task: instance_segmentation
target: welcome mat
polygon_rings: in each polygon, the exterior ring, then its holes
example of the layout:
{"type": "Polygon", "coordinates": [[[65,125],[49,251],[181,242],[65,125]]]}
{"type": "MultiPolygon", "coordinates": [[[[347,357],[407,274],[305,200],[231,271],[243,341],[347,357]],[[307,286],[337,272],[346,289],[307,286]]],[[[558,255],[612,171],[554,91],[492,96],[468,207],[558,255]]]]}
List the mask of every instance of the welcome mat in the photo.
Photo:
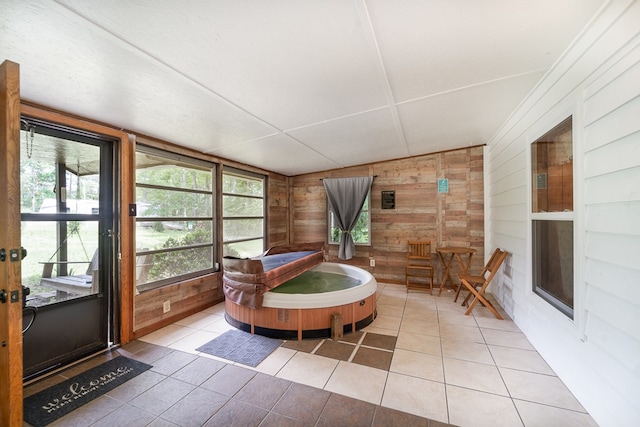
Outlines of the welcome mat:
{"type": "Polygon", "coordinates": [[[149,365],[123,356],[119,356],[86,371],[63,382],[50,387],[24,399],[24,420],[35,427],[44,427],[83,405],[97,398],[152,367],[149,365]]]}
{"type": "Polygon", "coordinates": [[[237,330],[229,330],[218,337],[198,348],[195,350],[243,364],[248,366],[255,367],[274,351],[278,347],[282,344],[283,340],[274,339],[237,330]]]}

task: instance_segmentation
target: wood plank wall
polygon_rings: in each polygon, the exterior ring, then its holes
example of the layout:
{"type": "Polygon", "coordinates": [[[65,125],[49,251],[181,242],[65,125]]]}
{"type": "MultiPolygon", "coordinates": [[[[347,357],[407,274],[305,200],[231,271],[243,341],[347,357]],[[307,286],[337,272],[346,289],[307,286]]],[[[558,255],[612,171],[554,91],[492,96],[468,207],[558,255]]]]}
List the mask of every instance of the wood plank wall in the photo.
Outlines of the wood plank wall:
{"type": "MultiPolygon", "coordinates": [[[[483,180],[483,147],[477,146],[464,149],[336,170],[291,177],[291,210],[290,215],[292,243],[316,241],[326,241],[326,197],[321,178],[376,175],[372,184],[371,204],[372,246],[356,246],[356,257],[348,261],[337,260],[337,245],[328,245],[329,260],[352,264],[370,271],[378,280],[387,283],[405,283],[404,267],[407,242],[411,239],[431,239],[434,250],[438,246],[457,246],[472,247],[478,251],[472,262],[471,271],[480,270],[484,263],[484,203],[483,180]],[[381,209],[381,191],[395,190],[396,209],[381,209]],[[438,193],[437,184],[439,178],[447,178],[449,182],[449,193],[438,193]],[[375,258],[375,267],[370,267],[369,258],[375,258]]],[[[440,261],[436,265],[437,274],[436,283],[440,282],[440,261]]]]}
{"type": "Polygon", "coordinates": [[[290,236],[289,229],[289,178],[276,174],[269,174],[267,181],[267,197],[268,201],[267,220],[267,225],[268,229],[267,236],[267,247],[282,245],[288,245],[290,236]]]}

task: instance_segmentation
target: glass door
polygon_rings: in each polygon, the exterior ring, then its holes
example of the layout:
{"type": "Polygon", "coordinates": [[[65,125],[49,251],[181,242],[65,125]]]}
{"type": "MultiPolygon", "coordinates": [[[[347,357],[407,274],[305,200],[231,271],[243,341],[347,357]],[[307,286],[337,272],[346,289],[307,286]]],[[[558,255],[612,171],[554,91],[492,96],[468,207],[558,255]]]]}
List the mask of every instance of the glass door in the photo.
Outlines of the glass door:
{"type": "Polygon", "coordinates": [[[21,223],[22,243],[28,253],[22,264],[22,283],[25,288],[24,333],[24,378],[26,379],[69,363],[108,347],[111,314],[109,310],[113,275],[113,176],[113,141],[97,135],[24,117],[21,121],[21,223]]]}

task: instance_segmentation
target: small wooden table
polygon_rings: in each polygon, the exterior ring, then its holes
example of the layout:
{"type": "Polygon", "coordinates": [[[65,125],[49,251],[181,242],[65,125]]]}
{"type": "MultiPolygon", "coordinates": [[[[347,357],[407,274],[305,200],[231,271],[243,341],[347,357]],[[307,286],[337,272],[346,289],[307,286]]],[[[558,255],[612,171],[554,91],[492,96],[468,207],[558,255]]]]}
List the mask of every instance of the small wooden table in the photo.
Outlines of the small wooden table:
{"type": "MultiPolygon", "coordinates": [[[[442,278],[438,295],[439,297],[448,279],[455,290],[456,286],[450,275],[450,271],[454,258],[456,259],[461,269],[462,273],[466,273],[470,265],[473,254],[477,252],[476,249],[464,247],[442,247],[438,248],[435,248],[445,268],[442,278]],[[466,263],[462,257],[467,254],[466,263]]],[[[460,284],[456,285],[460,287],[460,284]]]]}

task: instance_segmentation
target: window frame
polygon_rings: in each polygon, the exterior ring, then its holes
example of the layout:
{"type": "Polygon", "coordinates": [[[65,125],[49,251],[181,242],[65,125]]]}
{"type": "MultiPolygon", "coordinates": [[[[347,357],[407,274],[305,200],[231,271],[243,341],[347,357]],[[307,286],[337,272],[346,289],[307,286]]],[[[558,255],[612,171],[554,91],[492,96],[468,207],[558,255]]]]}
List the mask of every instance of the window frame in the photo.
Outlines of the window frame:
{"type": "MultiPolygon", "coordinates": [[[[265,251],[268,243],[267,238],[267,176],[237,168],[224,166],[222,170],[221,200],[222,206],[221,212],[222,228],[222,246],[223,256],[227,256],[226,251],[226,245],[230,244],[250,242],[262,240],[262,248],[261,253],[265,251]],[[225,196],[244,198],[254,200],[262,200],[262,214],[260,215],[225,216],[224,200],[225,196]],[[226,239],[224,229],[224,225],[230,221],[256,220],[258,219],[262,221],[262,235],[236,239],[226,239]],[[262,195],[260,196],[232,193],[224,191],[224,183],[226,175],[242,178],[262,181],[262,195]]],[[[251,256],[256,256],[260,253],[256,253],[251,256]]]]}
{"type": "MultiPolygon", "coordinates": [[[[363,210],[359,213],[358,219],[356,223],[360,221],[361,216],[365,213],[369,214],[368,215],[367,222],[367,242],[356,242],[354,238],[354,244],[357,246],[371,246],[371,189],[369,189],[363,206],[363,210]],[[367,206],[367,209],[364,209],[364,206],[367,206]]],[[[334,214],[329,205],[327,202],[327,240],[328,244],[333,245],[339,245],[341,240],[333,241],[332,236],[332,229],[337,227],[333,226],[334,214]]]]}
{"type": "MultiPolygon", "coordinates": [[[[216,246],[217,237],[216,208],[216,170],[218,166],[214,163],[141,144],[136,144],[136,156],[140,153],[153,155],[193,166],[196,170],[210,169],[211,178],[210,191],[179,188],[154,184],[138,183],[137,176],[135,181],[136,195],[136,204],[139,210],[138,188],[195,194],[210,194],[211,199],[210,216],[191,216],[187,217],[165,216],[146,217],[136,216],[136,236],[137,234],[137,222],[182,222],[193,221],[211,223],[211,242],[156,249],[136,250],[136,260],[147,255],[166,254],[193,249],[210,248],[211,254],[211,267],[190,272],[166,278],[139,284],[136,277],[136,289],[140,292],[144,292],[216,272],[217,255],[216,246]]],[[[136,162],[136,172],[138,167],[136,162]]]]}
{"type": "Polygon", "coordinates": [[[576,304],[578,300],[576,285],[577,279],[576,262],[577,258],[576,231],[576,193],[575,188],[576,180],[575,157],[576,151],[575,116],[570,114],[534,139],[529,145],[529,181],[530,185],[529,200],[529,226],[531,242],[529,247],[531,252],[530,275],[530,291],[569,319],[575,322],[576,304]],[[542,188],[546,189],[548,185],[546,173],[544,179],[539,180],[536,174],[537,170],[535,165],[536,159],[533,153],[535,145],[566,125],[568,121],[571,126],[571,143],[572,203],[571,210],[555,211],[534,211],[535,204],[534,199],[537,189],[542,188]],[[570,222],[572,231],[571,247],[572,251],[572,263],[573,273],[571,278],[572,300],[573,305],[571,306],[561,299],[554,296],[543,287],[537,285],[541,269],[537,255],[540,251],[544,249],[537,239],[536,222],[552,222],[550,221],[570,222]],[[546,187],[538,187],[542,185],[546,187]]]}

